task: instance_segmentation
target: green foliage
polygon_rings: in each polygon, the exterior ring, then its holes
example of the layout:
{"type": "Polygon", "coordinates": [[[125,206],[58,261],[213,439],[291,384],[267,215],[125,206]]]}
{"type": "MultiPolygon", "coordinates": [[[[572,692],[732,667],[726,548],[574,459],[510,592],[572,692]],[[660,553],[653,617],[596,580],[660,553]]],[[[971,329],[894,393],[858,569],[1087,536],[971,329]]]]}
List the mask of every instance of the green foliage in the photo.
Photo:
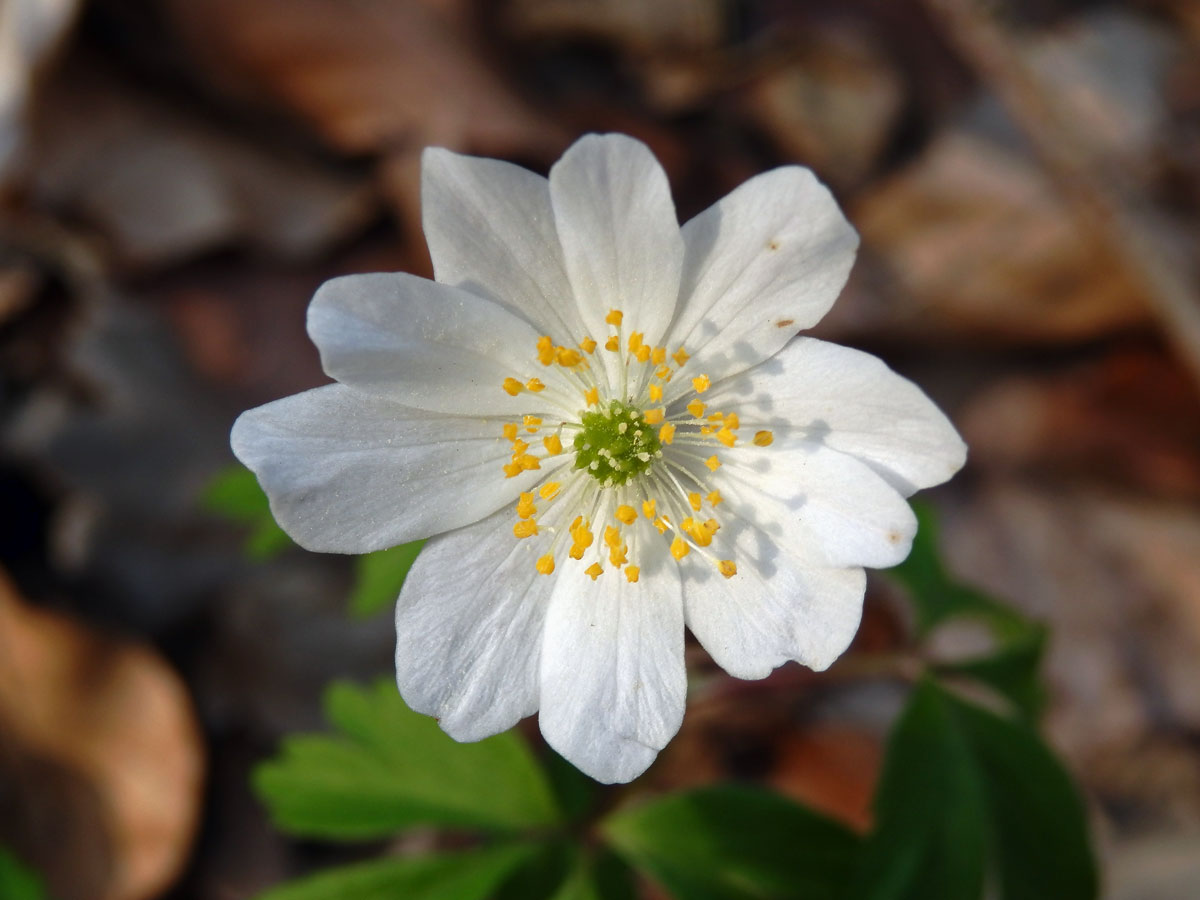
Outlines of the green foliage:
{"type": "Polygon", "coordinates": [[[670,795],[611,817],[603,824],[604,834],[631,864],[652,874],[679,900],[833,900],[851,875],[859,839],[845,827],[774,794],[746,787],[719,787],[670,795]]]}
{"type": "Polygon", "coordinates": [[[201,498],[202,506],[209,511],[245,525],[249,531],[244,546],[245,553],[252,560],[265,560],[277,555],[292,545],[290,538],[276,523],[271,513],[268,500],[253,473],[240,465],[233,465],[222,471],[208,486],[201,498]]]}
{"type": "Polygon", "coordinates": [[[458,744],[447,737],[432,718],[414,713],[405,706],[390,680],[367,690],[347,684],[335,684],[325,695],[326,714],[341,735],[297,735],[285,741],[281,757],[260,765],[253,782],[279,828],[295,835],[336,839],[357,839],[384,836],[417,824],[511,832],[552,825],[559,820],[559,810],[546,779],[515,731],[472,744],[458,744]]]}
{"type": "Polygon", "coordinates": [[[1011,721],[960,700],[929,679],[919,684],[890,739],[882,779],[875,801],[877,823],[864,848],[848,900],[963,900],[988,895],[1004,900],[1090,900],[1096,896],[1095,866],[1088,840],[1084,808],[1069,778],[1035,733],[1022,723],[1011,721]]]}
{"type": "Polygon", "coordinates": [[[31,869],[18,860],[7,848],[0,846],[0,900],[45,900],[46,896],[40,877],[31,869]]]}
{"type": "Polygon", "coordinates": [[[277,887],[260,896],[259,900],[423,900],[483,900],[491,897],[498,884],[524,862],[532,851],[529,846],[508,844],[461,853],[399,858],[386,858],[330,870],[277,887]]]}
{"type": "Polygon", "coordinates": [[[392,606],[398,596],[408,572],[425,542],[421,540],[358,557],[356,561],[356,582],[349,603],[351,613],[357,617],[366,618],[392,606]]]}

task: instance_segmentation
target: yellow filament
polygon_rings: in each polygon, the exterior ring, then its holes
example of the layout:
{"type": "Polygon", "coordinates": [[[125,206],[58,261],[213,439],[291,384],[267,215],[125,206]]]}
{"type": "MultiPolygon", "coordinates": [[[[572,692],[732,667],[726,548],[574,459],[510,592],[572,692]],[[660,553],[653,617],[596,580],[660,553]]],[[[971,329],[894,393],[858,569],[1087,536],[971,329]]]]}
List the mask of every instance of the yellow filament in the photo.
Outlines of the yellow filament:
{"type": "Polygon", "coordinates": [[[628,525],[633,524],[637,518],[637,512],[633,507],[626,505],[619,505],[614,516],[622,523],[628,525]]]}
{"type": "Polygon", "coordinates": [[[760,430],[754,434],[753,442],[756,446],[763,447],[770,446],[773,442],[773,433],[768,430],[760,430]]]}
{"type": "Polygon", "coordinates": [[[670,552],[674,559],[681,560],[690,552],[690,548],[686,542],[681,538],[677,536],[672,542],[670,548],[670,552]]]}
{"type": "Polygon", "coordinates": [[[516,396],[524,389],[524,385],[516,379],[511,377],[506,377],[502,385],[503,389],[512,396],[516,396]]]}
{"type": "Polygon", "coordinates": [[[726,578],[730,578],[737,574],[737,568],[735,563],[730,560],[723,560],[718,563],[718,571],[726,578]]]}
{"type": "Polygon", "coordinates": [[[547,575],[552,574],[555,568],[555,563],[552,555],[546,554],[539,558],[536,563],[536,569],[540,574],[547,575]]]}
{"type": "Polygon", "coordinates": [[[708,390],[712,383],[706,374],[702,374],[692,379],[692,384],[697,393],[702,393],[708,390]]]}
{"type": "Polygon", "coordinates": [[[594,582],[604,571],[602,567],[599,563],[594,563],[585,570],[585,573],[590,576],[594,582]]]}
{"type": "Polygon", "coordinates": [[[640,573],[640,567],[633,565],[629,565],[624,569],[624,573],[629,583],[637,583],[640,573]]]}
{"type": "Polygon", "coordinates": [[[671,444],[674,438],[676,427],[673,423],[666,423],[661,426],[658,436],[661,442],[667,444],[671,444]]]}
{"type": "Polygon", "coordinates": [[[536,522],[532,518],[527,520],[520,520],[514,523],[513,528],[514,535],[519,539],[527,538],[538,534],[538,527],[536,522]]]}

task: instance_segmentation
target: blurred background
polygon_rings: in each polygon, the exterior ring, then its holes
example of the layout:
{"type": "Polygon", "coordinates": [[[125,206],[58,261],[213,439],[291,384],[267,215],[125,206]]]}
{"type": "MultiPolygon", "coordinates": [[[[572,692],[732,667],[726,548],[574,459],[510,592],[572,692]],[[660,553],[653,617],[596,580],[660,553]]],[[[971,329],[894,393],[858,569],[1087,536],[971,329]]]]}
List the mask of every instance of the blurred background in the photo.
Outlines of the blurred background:
{"type": "MultiPolygon", "coordinates": [[[[204,508],[204,491],[231,462],[227,431],[240,410],[326,381],[303,325],[312,291],[331,275],[382,269],[431,274],[420,226],[419,155],[427,144],[511,160],[543,173],[577,135],[620,130],[647,142],[667,169],[683,221],[756,173],[785,162],[809,165],[832,187],[864,241],[848,290],[816,334],[878,353],[946,407],[972,448],[967,470],[930,498],[941,514],[944,556],[951,571],[1051,625],[1045,731],[1086,793],[1110,898],[1152,900],[1195,897],[1200,878],[1200,101],[1200,7],[1192,0],[1028,0],[984,6],[965,0],[140,0],[0,0],[0,841],[41,871],[60,900],[237,900],[335,858],[340,851],[291,842],[274,831],[248,785],[248,773],[289,731],[320,728],[319,691],[334,677],[374,678],[391,670],[390,616],[348,617],[352,561],[290,550],[265,562],[246,557],[243,531],[204,508]]],[[[855,655],[905,650],[906,615],[883,579],[874,580],[856,650],[820,677],[790,665],[757,684],[729,680],[692,646],[693,692],[683,730],[639,787],[670,788],[734,778],[758,781],[864,827],[886,732],[903,696],[888,677],[861,678],[855,655]]],[[[978,635],[950,628],[934,652],[961,653],[978,635]]]]}

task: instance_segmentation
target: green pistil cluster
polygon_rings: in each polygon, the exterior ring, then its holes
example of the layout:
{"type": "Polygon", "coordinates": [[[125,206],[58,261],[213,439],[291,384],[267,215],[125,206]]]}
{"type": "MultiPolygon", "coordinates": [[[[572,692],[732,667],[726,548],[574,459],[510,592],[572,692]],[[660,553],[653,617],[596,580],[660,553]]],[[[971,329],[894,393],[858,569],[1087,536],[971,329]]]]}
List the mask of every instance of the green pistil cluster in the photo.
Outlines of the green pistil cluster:
{"type": "Polygon", "coordinates": [[[654,459],[661,454],[661,444],[653,428],[644,422],[642,410],[618,400],[612,400],[606,408],[585,412],[581,418],[581,431],[573,438],[576,455],[575,468],[585,470],[605,486],[623,485],[648,469],[654,459]]]}

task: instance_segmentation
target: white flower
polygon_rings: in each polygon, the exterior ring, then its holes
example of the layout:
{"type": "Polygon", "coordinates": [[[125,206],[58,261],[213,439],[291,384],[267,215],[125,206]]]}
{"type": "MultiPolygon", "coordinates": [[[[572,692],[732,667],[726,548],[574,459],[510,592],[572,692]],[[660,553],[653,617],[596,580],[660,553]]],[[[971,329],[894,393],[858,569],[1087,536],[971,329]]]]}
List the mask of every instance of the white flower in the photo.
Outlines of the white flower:
{"type": "Polygon", "coordinates": [[[921,391],[870,355],[793,334],[816,323],[836,299],[851,267],[858,240],[828,192],[807,169],[787,166],[755,177],[680,229],[663,171],[645,146],[627,136],[590,136],[574,144],[545,179],[513,165],[430,148],[423,159],[424,226],[438,281],[401,274],[350,275],[324,284],[309,307],[308,328],[335,383],[250,410],[233,427],[234,452],[258,475],[280,523],[304,548],[362,554],[431,535],[397,601],[397,678],[404,699],[461,741],[482,739],[537,711],[546,741],[583,771],[603,782],[631,780],[643,771],[680,727],[685,703],[684,628],[732,675],[759,679],[789,659],[823,670],[847,647],[859,624],[866,566],[889,567],[904,559],[917,525],[904,496],[949,478],[964,462],[965,448],[951,425],[921,391]]]}

